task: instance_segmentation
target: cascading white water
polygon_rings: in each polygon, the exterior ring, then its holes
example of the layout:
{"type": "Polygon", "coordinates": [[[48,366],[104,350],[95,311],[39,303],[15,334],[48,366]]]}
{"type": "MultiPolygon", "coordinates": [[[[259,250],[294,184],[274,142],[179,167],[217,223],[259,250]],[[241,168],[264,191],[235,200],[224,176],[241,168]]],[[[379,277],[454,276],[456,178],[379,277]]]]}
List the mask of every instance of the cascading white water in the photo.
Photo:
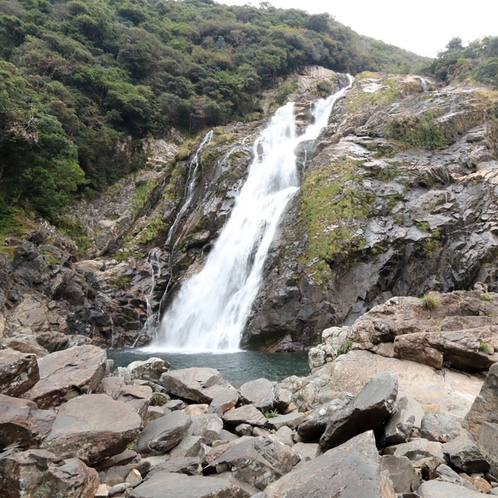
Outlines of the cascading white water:
{"type": "Polygon", "coordinates": [[[278,110],[268,125],[255,142],[253,148],[253,162],[250,167],[247,179],[241,190],[231,214],[211,252],[202,271],[195,275],[184,284],[163,317],[156,339],[150,348],[154,350],[211,351],[238,351],[240,338],[252,305],[261,283],[264,262],[281,216],[289,201],[298,189],[295,149],[300,142],[316,139],[321,129],[326,125],[334,103],[353,84],[350,77],[350,85],[327,99],[317,101],[313,107],[314,124],[308,126],[303,134],[297,136],[293,102],[289,103],[278,110]]]}

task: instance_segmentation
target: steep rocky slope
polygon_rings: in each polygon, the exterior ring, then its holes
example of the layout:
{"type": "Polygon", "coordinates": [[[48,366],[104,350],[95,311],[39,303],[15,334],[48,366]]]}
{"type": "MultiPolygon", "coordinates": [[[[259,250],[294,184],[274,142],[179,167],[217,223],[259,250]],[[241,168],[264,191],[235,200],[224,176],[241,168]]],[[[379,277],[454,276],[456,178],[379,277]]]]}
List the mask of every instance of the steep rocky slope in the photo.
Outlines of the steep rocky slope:
{"type": "MultiPolygon", "coordinates": [[[[318,343],[323,328],[352,322],[367,310],[397,294],[420,296],[429,290],[446,291],[471,288],[479,280],[491,291],[496,289],[498,249],[497,203],[498,185],[496,93],[483,88],[458,86],[442,88],[438,83],[413,76],[385,76],[367,73],[358,75],[353,88],[336,105],[328,125],[312,150],[305,146],[301,152],[302,189],[289,208],[266,265],[265,281],[256,301],[242,341],[245,347],[297,348],[318,343]]],[[[103,345],[137,345],[148,340],[147,319],[154,321],[186,277],[200,268],[229,212],[251,161],[251,145],[264,122],[228,124],[189,141],[173,130],[165,139],[148,142],[149,167],[118,183],[101,197],[84,201],[71,213],[76,227],[80,227],[79,252],[71,241],[43,225],[24,240],[10,240],[8,254],[1,255],[2,286],[0,334],[8,337],[19,334],[44,336],[51,351],[60,347],[66,333],[71,344],[91,341],[103,345]]],[[[300,119],[307,120],[307,104],[323,90],[325,81],[330,89],[344,84],[345,78],[314,67],[298,77],[297,106],[300,119]]],[[[274,95],[268,94],[267,109],[275,108],[274,95]]]]}

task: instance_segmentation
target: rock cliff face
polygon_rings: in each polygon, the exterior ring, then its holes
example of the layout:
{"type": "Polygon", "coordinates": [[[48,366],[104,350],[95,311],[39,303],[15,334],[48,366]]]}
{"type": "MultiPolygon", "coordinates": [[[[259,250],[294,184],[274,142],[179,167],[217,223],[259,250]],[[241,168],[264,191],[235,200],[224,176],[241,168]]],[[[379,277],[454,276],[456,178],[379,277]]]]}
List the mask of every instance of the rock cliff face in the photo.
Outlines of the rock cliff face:
{"type": "MultiPolygon", "coordinates": [[[[394,296],[420,296],[430,290],[442,292],[471,288],[479,280],[491,291],[496,290],[498,255],[498,161],[496,93],[477,87],[440,87],[438,83],[413,76],[384,76],[376,74],[360,74],[351,90],[336,104],[328,126],[315,144],[305,144],[300,152],[302,187],[286,214],[265,266],[265,281],[256,300],[241,343],[245,347],[293,349],[318,343],[323,328],[351,323],[364,312],[394,296]]],[[[0,255],[1,301],[0,336],[8,337],[21,334],[38,337],[50,351],[87,342],[116,346],[140,344],[148,340],[147,319],[150,325],[175,294],[183,280],[202,265],[232,207],[251,161],[251,146],[264,122],[247,122],[218,127],[209,134],[188,141],[177,132],[144,145],[150,158],[149,167],[120,182],[99,198],[82,201],[70,216],[79,232],[78,250],[71,240],[42,225],[24,240],[10,240],[9,255],[0,255]]],[[[300,120],[308,119],[307,104],[319,95],[325,81],[331,89],[345,85],[345,77],[314,67],[298,77],[295,98],[300,120]]],[[[264,108],[276,107],[271,93],[264,108]]]]}

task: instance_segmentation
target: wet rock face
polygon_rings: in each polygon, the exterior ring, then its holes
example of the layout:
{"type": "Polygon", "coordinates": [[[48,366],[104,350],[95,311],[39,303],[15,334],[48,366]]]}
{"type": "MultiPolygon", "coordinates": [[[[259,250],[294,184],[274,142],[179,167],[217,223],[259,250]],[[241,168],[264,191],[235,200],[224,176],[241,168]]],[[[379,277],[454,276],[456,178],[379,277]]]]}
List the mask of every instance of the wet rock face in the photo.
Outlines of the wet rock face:
{"type": "Polygon", "coordinates": [[[391,79],[358,75],[354,88],[335,105],[328,128],[322,134],[304,170],[301,193],[289,210],[267,264],[266,280],[258,296],[242,342],[246,346],[263,347],[290,335],[294,342],[310,345],[319,342],[318,331],[335,324],[351,323],[371,307],[397,295],[421,295],[429,290],[446,291],[471,288],[476,281],[483,281],[485,290],[492,291],[497,289],[498,169],[496,146],[486,132],[486,110],[491,104],[478,89],[454,87],[438,89],[430,81],[427,88],[414,78],[398,77],[391,79]]]}

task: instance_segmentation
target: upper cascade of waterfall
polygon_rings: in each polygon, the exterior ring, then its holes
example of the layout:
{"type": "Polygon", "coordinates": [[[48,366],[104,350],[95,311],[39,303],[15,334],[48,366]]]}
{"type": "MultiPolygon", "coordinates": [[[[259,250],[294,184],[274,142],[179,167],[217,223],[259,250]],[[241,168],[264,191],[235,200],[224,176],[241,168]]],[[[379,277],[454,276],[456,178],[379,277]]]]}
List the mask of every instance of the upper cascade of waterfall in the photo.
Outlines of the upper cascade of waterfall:
{"type": "MultiPolygon", "coordinates": [[[[263,266],[282,214],[299,187],[295,150],[301,142],[316,139],[322,129],[327,123],[334,104],[353,83],[351,76],[349,85],[328,98],[316,101],[312,106],[313,121],[302,134],[297,135],[294,103],[289,103],[278,110],[253,144],[253,161],[249,168],[248,176],[237,198],[231,214],[207,259],[203,269],[184,283],[162,319],[156,339],[149,348],[153,350],[206,351],[238,351],[241,335],[262,280],[263,266]]],[[[189,204],[192,199],[187,196],[189,204]]]]}

